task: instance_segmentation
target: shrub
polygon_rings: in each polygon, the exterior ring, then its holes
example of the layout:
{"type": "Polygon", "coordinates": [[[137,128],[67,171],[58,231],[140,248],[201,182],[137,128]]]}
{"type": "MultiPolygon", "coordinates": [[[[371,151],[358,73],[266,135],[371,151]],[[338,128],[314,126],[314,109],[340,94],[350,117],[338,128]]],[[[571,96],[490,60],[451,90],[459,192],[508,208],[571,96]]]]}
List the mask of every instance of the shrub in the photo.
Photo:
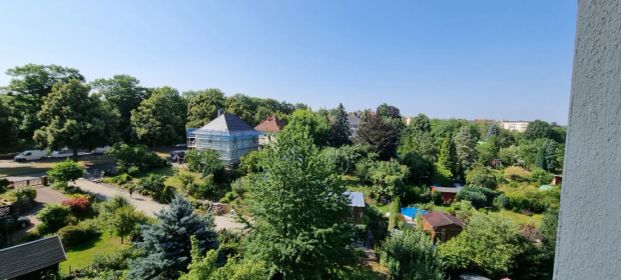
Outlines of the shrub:
{"type": "Polygon", "coordinates": [[[217,152],[210,150],[199,151],[195,150],[191,150],[186,153],[185,160],[190,171],[202,173],[204,177],[211,175],[219,179],[223,176],[224,166],[217,152]]]}
{"type": "Polygon", "coordinates": [[[74,181],[82,177],[84,173],[84,169],[77,163],[69,159],[54,165],[47,173],[50,179],[54,182],[65,182],[74,181]]]}
{"type": "Polygon", "coordinates": [[[37,217],[41,222],[37,227],[37,229],[40,234],[44,234],[51,233],[55,232],[69,223],[70,217],[70,211],[69,207],[54,204],[50,204],[45,206],[42,210],[38,212],[37,217]]]}
{"type": "Polygon", "coordinates": [[[338,148],[330,147],[324,148],[321,152],[321,156],[325,157],[327,161],[332,167],[336,172],[346,174],[353,174],[356,168],[356,163],[363,159],[368,158],[376,158],[376,155],[372,154],[368,146],[358,145],[346,145],[338,148]]]}
{"type": "Polygon", "coordinates": [[[91,224],[87,223],[81,223],[75,226],[73,225],[65,226],[58,231],[58,234],[64,246],[70,247],[82,244],[94,238],[100,234],[99,230],[91,224]]]}
{"type": "Polygon", "coordinates": [[[400,215],[400,199],[401,198],[397,197],[391,202],[390,206],[389,211],[388,231],[390,232],[396,227],[397,227],[398,216],[400,215]]]}
{"type": "Polygon", "coordinates": [[[468,172],[466,176],[466,181],[468,185],[472,185],[492,189],[496,188],[498,182],[494,171],[490,169],[483,166],[477,166],[468,172]]]}
{"type": "Polygon", "coordinates": [[[146,146],[142,145],[131,146],[126,144],[116,144],[108,153],[108,154],[117,158],[117,171],[122,172],[130,173],[129,171],[136,173],[138,171],[143,171],[166,166],[166,161],[150,150],[146,146]]]}
{"type": "Polygon", "coordinates": [[[169,202],[174,196],[174,188],[166,185],[165,182],[166,177],[158,174],[151,173],[142,179],[140,181],[137,185],[138,190],[143,194],[149,195],[161,202],[169,202]]]}
{"type": "Polygon", "coordinates": [[[1,194],[7,191],[9,184],[10,186],[10,182],[9,180],[4,178],[0,178],[0,194],[1,194]]]}
{"type": "Polygon", "coordinates": [[[12,201],[14,206],[22,211],[29,209],[34,205],[34,199],[36,198],[37,194],[35,189],[31,187],[24,187],[20,188],[16,188],[6,193],[10,201],[12,201]]]}
{"type": "Polygon", "coordinates": [[[64,201],[63,200],[62,205],[69,207],[70,211],[75,215],[83,215],[88,213],[92,211],[91,204],[87,197],[85,196],[80,196],[76,197],[70,198],[64,201]]]}
{"type": "Polygon", "coordinates": [[[462,188],[456,196],[457,200],[465,200],[470,201],[475,208],[489,207],[493,206],[493,202],[495,197],[499,195],[499,192],[486,188],[475,186],[467,186],[462,188]]]}
{"type": "Polygon", "coordinates": [[[122,173],[122,174],[112,177],[105,178],[104,181],[105,183],[112,184],[120,186],[122,186],[130,182],[132,178],[128,173],[122,173]]]}
{"type": "Polygon", "coordinates": [[[544,170],[540,168],[537,168],[533,169],[530,176],[530,180],[539,184],[540,185],[550,184],[551,183],[553,179],[553,175],[544,170]]]}
{"type": "Polygon", "coordinates": [[[505,177],[511,180],[519,181],[521,182],[528,181],[531,175],[527,170],[521,167],[514,166],[510,166],[505,169],[504,172],[505,177]]]}

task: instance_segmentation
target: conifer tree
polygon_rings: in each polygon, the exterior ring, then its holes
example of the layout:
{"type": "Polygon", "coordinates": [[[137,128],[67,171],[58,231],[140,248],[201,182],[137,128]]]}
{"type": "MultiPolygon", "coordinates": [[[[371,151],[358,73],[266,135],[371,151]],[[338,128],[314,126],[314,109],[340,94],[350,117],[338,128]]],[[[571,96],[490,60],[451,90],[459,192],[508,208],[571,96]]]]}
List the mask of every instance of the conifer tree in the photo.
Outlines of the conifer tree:
{"type": "Polygon", "coordinates": [[[455,146],[452,140],[452,136],[448,136],[443,141],[440,149],[440,153],[438,159],[438,164],[442,166],[447,170],[451,172],[453,175],[458,174],[458,165],[455,146]]]}
{"type": "Polygon", "coordinates": [[[339,105],[335,111],[334,118],[334,120],[330,127],[330,134],[328,138],[328,145],[335,147],[339,147],[351,143],[351,130],[349,124],[348,116],[342,103],[339,103],[339,105]]]}

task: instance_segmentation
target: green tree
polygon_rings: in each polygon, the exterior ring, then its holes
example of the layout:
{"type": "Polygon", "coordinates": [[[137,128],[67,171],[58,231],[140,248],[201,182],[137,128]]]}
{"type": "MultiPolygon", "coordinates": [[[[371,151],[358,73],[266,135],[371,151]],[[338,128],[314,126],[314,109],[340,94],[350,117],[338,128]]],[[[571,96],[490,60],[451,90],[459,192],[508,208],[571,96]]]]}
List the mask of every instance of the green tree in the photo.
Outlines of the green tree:
{"type": "Polygon", "coordinates": [[[549,124],[547,122],[539,120],[536,120],[530,123],[529,123],[525,132],[524,135],[527,140],[533,140],[541,138],[549,138],[551,135],[551,128],[549,124]]]}
{"type": "Polygon", "coordinates": [[[115,210],[112,216],[108,221],[108,225],[112,228],[114,233],[121,238],[121,244],[123,244],[124,240],[123,238],[131,233],[135,229],[137,225],[146,222],[146,217],[141,213],[135,211],[135,207],[130,205],[126,205],[115,210]]]}
{"type": "Polygon", "coordinates": [[[457,158],[457,154],[455,144],[450,136],[445,138],[441,145],[438,159],[437,163],[454,176],[459,173],[459,163],[457,158]]]}
{"type": "Polygon", "coordinates": [[[196,128],[201,127],[208,123],[212,120],[217,117],[218,110],[224,108],[225,100],[224,93],[218,89],[212,88],[195,92],[194,91],[188,103],[188,116],[187,127],[192,128],[196,128]]]}
{"type": "Polygon", "coordinates": [[[57,204],[48,204],[42,209],[37,213],[36,217],[41,223],[37,225],[37,232],[42,235],[53,233],[57,231],[68,224],[70,215],[70,211],[69,207],[57,204]]]}
{"type": "Polygon", "coordinates": [[[398,144],[400,131],[395,127],[386,121],[380,116],[376,114],[370,114],[365,117],[359,126],[356,135],[356,142],[363,145],[367,145],[371,147],[373,151],[377,153],[381,159],[388,159],[395,156],[398,144]]]}
{"type": "Polygon", "coordinates": [[[388,103],[383,103],[376,109],[376,113],[382,117],[385,118],[401,119],[401,116],[400,111],[397,107],[386,104],[388,103]]]}
{"type": "Polygon", "coordinates": [[[55,164],[47,173],[50,179],[55,182],[59,182],[66,183],[70,181],[74,181],[82,177],[84,173],[84,168],[77,163],[73,161],[69,160],[65,160],[65,161],[55,164]]]}
{"type": "Polygon", "coordinates": [[[217,248],[217,236],[214,230],[213,218],[210,214],[202,217],[197,215],[188,201],[180,197],[175,197],[168,208],[165,208],[157,214],[158,223],[142,226],[142,241],[134,243],[140,254],[136,259],[130,261],[128,279],[177,279],[181,273],[186,271],[191,259],[191,237],[195,236],[199,254],[204,254],[207,250],[217,248]]]}
{"type": "Polygon", "coordinates": [[[17,120],[13,117],[13,113],[9,104],[7,100],[5,100],[0,94],[0,152],[8,152],[19,141],[18,134],[18,124],[17,120]]]}
{"type": "Polygon", "coordinates": [[[458,164],[458,173],[463,179],[463,174],[469,170],[478,160],[477,141],[475,137],[468,126],[462,126],[454,136],[453,140],[455,147],[458,164]]]}
{"type": "Polygon", "coordinates": [[[184,138],[185,133],[186,115],[187,108],[184,99],[181,98],[177,90],[170,87],[163,87],[155,89],[149,98],[142,101],[137,109],[132,110],[131,117],[132,127],[137,138],[141,142],[153,147],[157,145],[172,145],[181,142],[184,138]]]}
{"type": "Polygon", "coordinates": [[[326,144],[330,129],[327,119],[320,116],[309,110],[296,110],[291,116],[287,125],[283,130],[289,134],[306,134],[312,138],[315,145],[319,146],[323,146],[326,144]]]}
{"type": "Polygon", "coordinates": [[[224,170],[224,165],[220,159],[218,153],[212,150],[208,150],[200,151],[193,150],[186,153],[185,160],[187,162],[188,168],[190,171],[202,173],[204,177],[209,175],[213,175],[218,174],[224,170]]]}
{"type": "Polygon", "coordinates": [[[469,171],[466,175],[466,184],[470,185],[483,187],[491,189],[495,189],[498,183],[498,180],[494,171],[490,169],[483,166],[477,166],[469,171]]]}
{"type": "Polygon", "coordinates": [[[108,154],[116,158],[117,162],[116,167],[119,172],[129,172],[133,169],[138,169],[135,171],[147,171],[151,169],[163,167],[167,164],[165,160],[152,151],[147,147],[143,145],[139,145],[131,146],[127,144],[116,144],[108,152],[108,154]]]}
{"type": "Polygon", "coordinates": [[[166,177],[158,174],[151,173],[144,177],[138,182],[137,187],[141,193],[150,195],[157,200],[161,202],[168,202],[174,198],[175,192],[174,188],[165,184],[166,177]]]}
{"type": "Polygon", "coordinates": [[[435,162],[436,148],[434,141],[430,134],[423,129],[420,128],[421,125],[412,125],[415,123],[411,123],[407,128],[402,131],[401,139],[397,150],[400,161],[410,169],[411,173],[410,180],[416,183],[427,183],[433,172],[433,163],[435,162]]]}
{"type": "Polygon", "coordinates": [[[486,276],[497,279],[508,276],[515,266],[517,259],[523,252],[525,243],[524,239],[520,234],[517,228],[513,223],[497,214],[477,214],[470,218],[470,222],[461,234],[445,243],[439,245],[439,252],[449,272],[455,272],[478,271],[483,272],[486,276]]]}
{"type": "Polygon", "coordinates": [[[147,89],[139,85],[139,80],[134,77],[127,75],[115,75],[109,79],[98,79],[92,82],[91,84],[94,90],[104,98],[111,106],[113,108],[119,112],[120,116],[117,129],[121,134],[123,140],[130,141],[132,136],[131,117],[131,111],[137,108],[143,100],[147,98],[149,94],[147,89]]]}
{"type": "Polygon", "coordinates": [[[385,200],[389,200],[396,196],[402,195],[405,182],[409,175],[409,167],[402,165],[397,161],[393,159],[388,161],[379,161],[374,164],[369,171],[371,180],[372,180],[374,193],[381,199],[385,200]]]}
{"type": "Polygon", "coordinates": [[[390,275],[390,279],[399,280],[438,280],[445,279],[443,273],[443,266],[440,257],[429,236],[420,230],[409,228],[391,236],[387,241],[382,244],[382,251],[386,253],[388,270],[390,275]]]}
{"type": "Polygon", "coordinates": [[[27,64],[27,65],[15,67],[7,70],[6,75],[13,77],[6,88],[7,93],[15,97],[12,103],[14,110],[17,114],[16,118],[19,122],[19,138],[31,139],[36,129],[43,125],[42,124],[36,114],[41,110],[45,97],[52,92],[53,86],[57,83],[64,83],[73,80],[84,81],[84,77],[76,69],[64,67],[56,65],[45,65],[27,64]]]}
{"type": "Polygon", "coordinates": [[[431,122],[430,120],[426,115],[421,113],[411,119],[409,126],[410,127],[416,131],[424,133],[430,133],[431,131],[431,122]]]}
{"type": "Polygon", "coordinates": [[[77,161],[78,150],[92,148],[113,142],[119,136],[116,132],[118,116],[106,109],[96,96],[89,96],[90,87],[79,80],[74,79],[64,83],[55,83],[51,93],[44,98],[44,102],[37,116],[43,126],[35,131],[34,140],[41,144],[53,149],[68,147],[73,150],[73,157],[77,161]]]}
{"type": "Polygon", "coordinates": [[[333,116],[333,121],[330,127],[330,133],[328,137],[328,144],[334,147],[338,147],[352,143],[351,142],[351,130],[349,124],[348,115],[342,103],[339,103],[339,106],[337,107],[333,116]]]}
{"type": "Polygon", "coordinates": [[[241,94],[236,94],[225,99],[225,111],[238,116],[248,123],[254,125],[258,124],[254,119],[256,113],[257,105],[254,99],[248,96],[241,94]]]}
{"type": "Polygon", "coordinates": [[[350,241],[353,236],[353,228],[345,222],[348,200],[343,194],[345,189],[319,152],[308,132],[295,130],[282,132],[277,144],[268,148],[261,162],[263,173],[251,185],[251,194],[248,198],[249,209],[254,221],[253,225],[254,229],[244,241],[246,258],[263,261],[270,272],[272,279],[327,279],[346,264],[353,258],[350,241]]]}

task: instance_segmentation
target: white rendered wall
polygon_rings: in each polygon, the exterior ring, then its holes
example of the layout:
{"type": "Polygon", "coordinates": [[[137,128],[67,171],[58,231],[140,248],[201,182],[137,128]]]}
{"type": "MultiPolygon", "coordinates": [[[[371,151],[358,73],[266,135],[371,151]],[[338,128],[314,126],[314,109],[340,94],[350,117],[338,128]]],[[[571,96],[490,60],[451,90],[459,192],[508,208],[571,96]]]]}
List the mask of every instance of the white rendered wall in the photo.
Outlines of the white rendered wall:
{"type": "Polygon", "coordinates": [[[580,0],[579,4],[568,133],[562,190],[560,218],[556,252],[554,279],[562,280],[583,279],[621,279],[621,0],[580,0]]]}

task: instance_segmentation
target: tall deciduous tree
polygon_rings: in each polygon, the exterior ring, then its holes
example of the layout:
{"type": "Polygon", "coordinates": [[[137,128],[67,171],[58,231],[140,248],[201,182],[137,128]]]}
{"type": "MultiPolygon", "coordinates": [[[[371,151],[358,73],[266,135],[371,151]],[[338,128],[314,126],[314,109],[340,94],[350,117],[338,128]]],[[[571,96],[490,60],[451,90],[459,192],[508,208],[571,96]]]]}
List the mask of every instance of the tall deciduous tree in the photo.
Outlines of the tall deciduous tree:
{"type": "Polygon", "coordinates": [[[44,102],[44,98],[51,93],[55,83],[64,83],[70,80],[77,80],[83,82],[84,78],[76,69],[64,67],[56,65],[42,65],[29,64],[9,69],[8,68],[6,75],[13,77],[6,89],[9,94],[15,96],[11,105],[15,108],[19,122],[19,137],[29,139],[33,137],[34,131],[42,125],[37,114],[44,102]]]}
{"type": "Polygon", "coordinates": [[[187,267],[191,260],[191,237],[195,236],[199,254],[204,254],[209,249],[217,249],[217,236],[214,230],[213,219],[210,215],[202,217],[197,215],[188,201],[180,197],[175,197],[169,207],[161,211],[157,216],[158,220],[155,224],[142,226],[142,237],[143,241],[135,243],[141,255],[130,263],[129,279],[177,279],[181,272],[187,271],[187,267]]]}
{"type": "Polygon", "coordinates": [[[390,275],[390,279],[397,280],[440,280],[444,279],[442,262],[440,257],[429,236],[420,230],[410,228],[397,233],[390,237],[386,242],[382,244],[382,250],[387,254],[387,264],[390,275]]]}
{"type": "Polygon", "coordinates": [[[397,151],[401,162],[409,167],[411,171],[411,180],[417,183],[424,183],[429,179],[433,171],[433,164],[436,159],[436,149],[434,140],[429,133],[425,125],[419,122],[413,123],[411,122],[409,126],[403,130],[397,151]]]}
{"type": "Polygon", "coordinates": [[[18,123],[17,119],[14,118],[12,112],[11,107],[5,99],[0,96],[0,152],[6,152],[18,142],[18,138],[17,135],[18,131],[17,127],[18,123]]]}
{"type": "Polygon", "coordinates": [[[528,124],[527,128],[524,134],[527,140],[534,140],[540,138],[546,138],[550,137],[551,133],[551,128],[549,124],[547,122],[539,120],[536,120],[528,124]]]}
{"type": "Polygon", "coordinates": [[[238,116],[248,123],[253,124],[257,124],[254,122],[254,118],[256,111],[257,105],[254,99],[250,97],[243,94],[236,94],[225,99],[225,107],[226,111],[230,113],[238,116]]]}
{"type": "Polygon", "coordinates": [[[134,77],[127,75],[116,75],[109,79],[98,79],[92,82],[91,84],[94,90],[98,92],[114,108],[120,113],[119,125],[118,130],[121,134],[123,140],[127,141],[131,140],[132,131],[131,124],[131,111],[137,108],[144,99],[148,97],[148,91],[146,88],[139,86],[139,80],[134,77]]]}
{"type": "Polygon", "coordinates": [[[116,131],[118,115],[114,114],[115,111],[108,110],[97,97],[89,95],[90,87],[79,80],[74,79],[67,82],[55,84],[50,94],[44,98],[44,102],[38,114],[38,119],[43,126],[35,131],[34,139],[41,145],[54,149],[68,147],[73,150],[74,159],[77,159],[78,150],[95,147],[113,142],[118,135],[116,131]]]}
{"type": "Polygon", "coordinates": [[[218,89],[212,88],[195,92],[194,91],[188,103],[188,118],[187,127],[194,128],[200,127],[208,123],[212,120],[217,117],[217,113],[219,109],[223,109],[225,102],[224,93],[218,89]]]}
{"type": "Polygon", "coordinates": [[[416,131],[422,132],[425,133],[430,133],[431,131],[431,122],[429,118],[424,114],[421,113],[411,119],[410,122],[409,127],[410,127],[416,131]]]}
{"type": "Polygon", "coordinates": [[[314,144],[318,146],[323,146],[326,144],[330,129],[327,119],[320,116],[309,110],[296,110],[289,119],[289,123],[285,126],[284,131],[290,134],[306,134],[313,139],[314,144]]]}
{"type": "Polygon", "coordinates": [[[333,121],[330,127],[330,134],[328,138],[328,143],[330,146],[337,147],[351,143],[351,130],[349,124],[348,116],[342,103],[339,103],[339,105],[336,109],[333,115],[333,121]]]}
{"type": "Polygon", "coordinates": [[[187,108],[185,102],[179,95],[178,91],[170,87],[162,87],[155,90],[148,99],[143,100],[138,108],[132,111],[131,116],[131,121],[134,132],[138,140],[153,147],[157,145],[171,145],[181,142],[184,138],[184,133],[187,108]]]}
{"type": "Polygon", "coordinates": [[[388,159],[394,156],[395,154],[399,139],[399,130],[392,125],[385,121],[382,117],[377,114],[369,114],[360,124],[356,134],[356,142],[361,144],[370,146],[376,153],[378,153],[381,159],[388,159]]]}
{"type": "Polygon", "coordinates": [[[352,259],[352,250],[349,243],[353,233],[352,227],[345,222],[347,210],[347,199],[343,194],[345,189],[338,180],[306,131],[289,131],[282,134],[275,146],[268,148],[260,163],[264,174],[250,184],[249,204],[254,222],[254,229],[246,241],[246,257],[263,261],[272,274],[272,279],[330,279],[347,261],[352,259]]]}
{"type": "Polygon", "coordinates": [[[136,212],[134,207],[131,205],[126,205],[115,210],[111,217],[108,221],[110,226],[113,230],[115,234],[121,238],[121,245],[124,241],[124,237],[130,234],[136,227],[138,225],[146,221],[146,217],[140,212],[136,212]]]}

